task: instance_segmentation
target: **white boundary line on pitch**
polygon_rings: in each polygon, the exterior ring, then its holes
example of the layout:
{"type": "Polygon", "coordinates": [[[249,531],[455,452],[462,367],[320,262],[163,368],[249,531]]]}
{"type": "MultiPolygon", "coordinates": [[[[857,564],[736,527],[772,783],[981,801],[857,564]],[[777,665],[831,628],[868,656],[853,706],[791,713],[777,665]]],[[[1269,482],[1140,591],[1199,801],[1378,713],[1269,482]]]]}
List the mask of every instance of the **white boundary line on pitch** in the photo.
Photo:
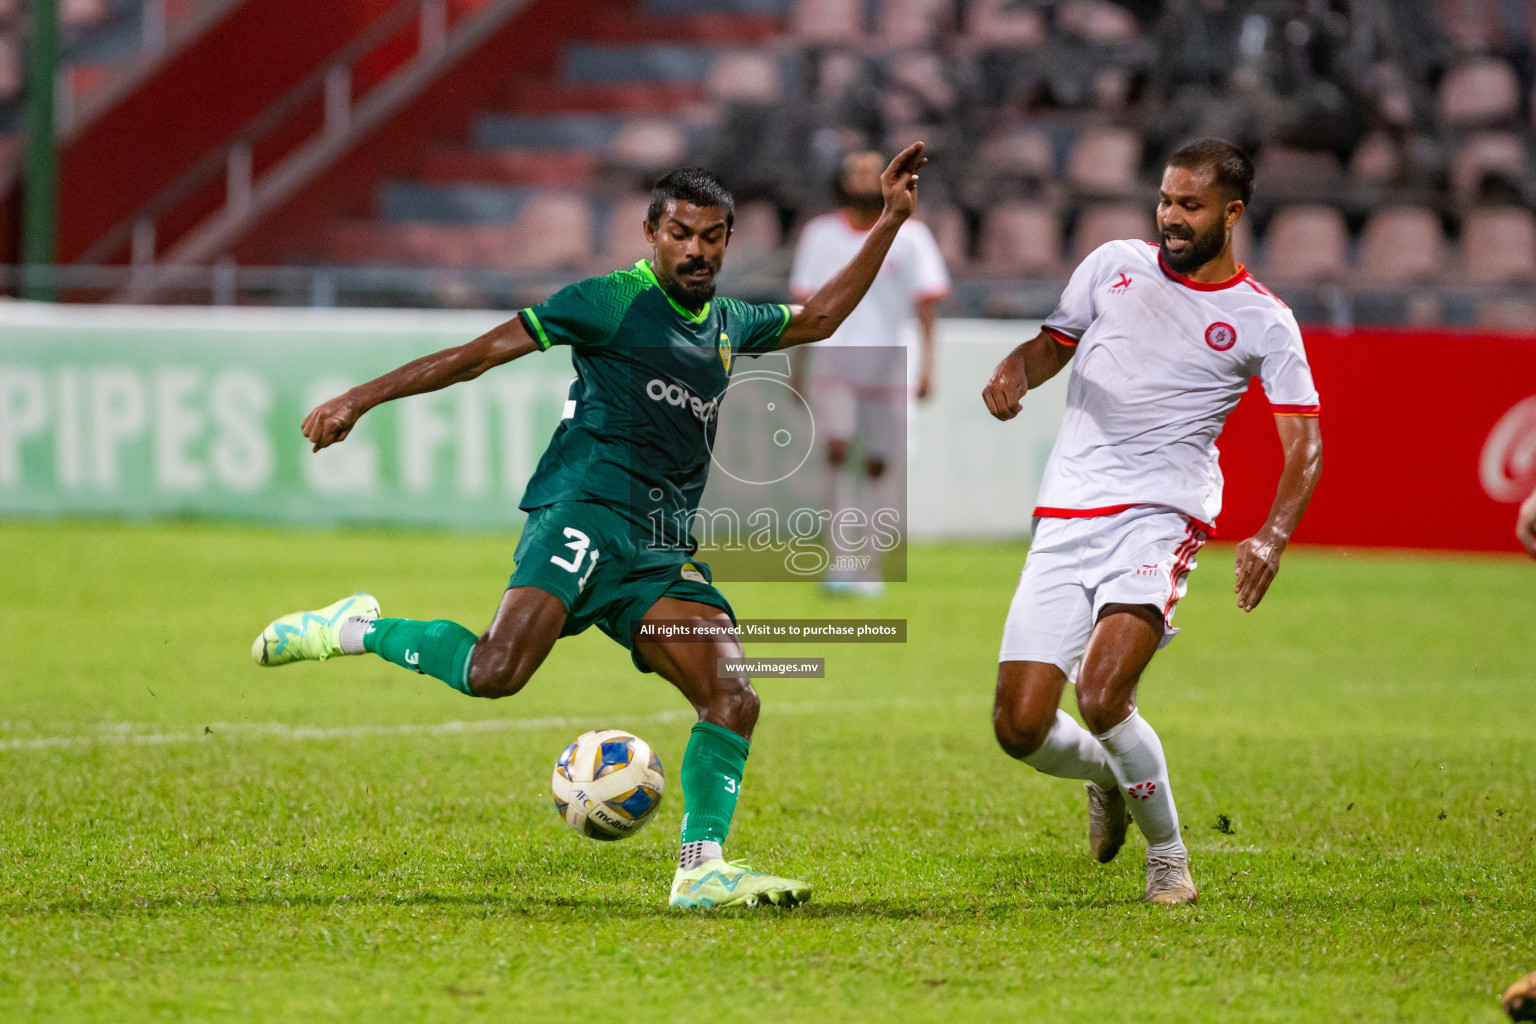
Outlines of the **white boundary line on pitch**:
{"type": "MultiPolygon", "coordinates": [[[[362,738],[431,737],[565,728],[600,728],[613,725],[670,724],[695,721],[696,715],[681,710],[639,715],[615,715],[600,719],[592,716],[559,716],[521,719],[453,720],[436,723],[413,723],[327,727],[266,723],[240,723],[214,722],[194,731],[135,733],[130,723],[106,725],[96,734],[39,736],[0,741],[0,751],[14,751],[101,746],[185,744],[214,742],[223,739],[272,739],[302,742],[362,738]]],[[[899,700],[888,700],[772,703],[764,708],[765,714],[806,714],[848,710],[865,710],[875,707],[907,710],[939,707],[940,702],[916,702],[899,700]]]]}

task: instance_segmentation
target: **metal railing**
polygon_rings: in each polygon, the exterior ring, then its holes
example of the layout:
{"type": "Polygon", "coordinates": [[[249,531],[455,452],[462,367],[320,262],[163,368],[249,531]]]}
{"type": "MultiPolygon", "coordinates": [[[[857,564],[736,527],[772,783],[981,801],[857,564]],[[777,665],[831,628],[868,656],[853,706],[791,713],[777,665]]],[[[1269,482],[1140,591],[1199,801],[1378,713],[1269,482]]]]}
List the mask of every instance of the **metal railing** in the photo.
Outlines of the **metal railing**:
{"type": "Polygon", "coordinates": [[[323,138],[347,137],[353,120],[355,98],[354,81],[356,67],[416,21],[418,28],[417,52],[410,60],[430,60],[442,54],[448,32],[446,0],[403,0],[335,53],[323,66],[307,76],[221,146],[214,149],[132,215],[107,232],[80,257],[81,264],[104,264],[128,250],[135,266],[153,266],[160,248],[159,225],[222,176],[224,183],[224,199],[221,214],[226,220],[237,220],[250,212],[255,192],[255,152],[258,145],[291,122],[318,99],[324,105],[320,133],[323,138]]]}
{"type": "MultiPolygon", "coordinates": [[[[542,300],[572,280],[612,268],[572,267],[520,273],[468,268],[244,266],[226,260],[212,265],[160,265],[148,279],[143,269],[127,265],[22,267],[0,265],[0,293],[18,294],[25,288],[51,289],[67,302],[131,301],[138,304],[294,306],[299,307],[515,308],[542,300]]],[[[1317,283],[1278,286],[1277,290],[1302,322],[1348,329],[1359,324],[1437,326],[1514,330],[1536,337],[1536,293],[1524,285],[1442,285],[1351,286],[1317,283]]],[[[1054,280],[961,277],[943,308],[944,316],[1037,320],[1052,312],[1065,282],[1054,280]]],[[[720,280],[720,292],[751,301],[783,301],[788,289],[782,260],[743,260],[727,267],[720,280]]]]}

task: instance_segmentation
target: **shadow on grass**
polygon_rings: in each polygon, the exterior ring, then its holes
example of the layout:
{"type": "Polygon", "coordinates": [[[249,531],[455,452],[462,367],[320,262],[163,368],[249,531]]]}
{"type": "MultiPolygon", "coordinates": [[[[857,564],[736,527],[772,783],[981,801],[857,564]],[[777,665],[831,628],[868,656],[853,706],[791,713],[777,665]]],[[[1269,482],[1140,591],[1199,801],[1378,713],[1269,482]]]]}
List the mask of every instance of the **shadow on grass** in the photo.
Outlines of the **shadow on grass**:
{"type": "Polygon", "coordinates": [[[672,909],[663,902],[641,902],[631,898],[604,898],[600,893],[587,896],[543,896],[493,892],[478,894],[413,893],[396,895],[361,894],[321,895],[314,894],[178,897],[171,896],[11,901],[0,903],[0,920],[51,916],[148,917],[231,910],[292,909],[327,911],[439,908],[484,917],[547,919],[551,917],[638,920],[713,918],[726,920],[807,918],[814,920],[923,921],[962,923],[1064,911],[1103,911],[1135,907],[1136,900],[1078,891],[1065,891],[1048,897],[1038,893],[1022,900],[1000,898],[955,900],[947,897],[922,900],[815,900],[795,908],[730,907],[709,911],[672,909]]]}

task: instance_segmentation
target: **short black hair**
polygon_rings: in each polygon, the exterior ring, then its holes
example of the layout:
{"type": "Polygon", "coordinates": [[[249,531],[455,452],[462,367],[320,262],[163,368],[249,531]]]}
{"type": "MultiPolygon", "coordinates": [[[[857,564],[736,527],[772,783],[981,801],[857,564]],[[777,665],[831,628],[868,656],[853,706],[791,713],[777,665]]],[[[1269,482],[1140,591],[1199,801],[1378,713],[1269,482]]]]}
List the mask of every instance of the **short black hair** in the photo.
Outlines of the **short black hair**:
{"type": "Polygon", "coordinates": [[[1225,140],[1214,138],[1205,138],[1190,143],[1177,150],[1167,161],[1167,166],[1190,170],[1196,170],[1209,167],[1213,172],[1215,184],[1246,205],[1251,203],[1254,190],[1255,172],[1253,161],[1241,148],[1225,140]]]}
{"type": "Polygon", "coordinates": [[[701,207],[720,207],[725,210],[727,229],[732,229],[734,222],[734,198],[721,180],[711,172],[697,167],[673,169],[654,184],[651,193],[651,202],[646,216],[649,223],[659,226],[669,200],[701,207]]]}

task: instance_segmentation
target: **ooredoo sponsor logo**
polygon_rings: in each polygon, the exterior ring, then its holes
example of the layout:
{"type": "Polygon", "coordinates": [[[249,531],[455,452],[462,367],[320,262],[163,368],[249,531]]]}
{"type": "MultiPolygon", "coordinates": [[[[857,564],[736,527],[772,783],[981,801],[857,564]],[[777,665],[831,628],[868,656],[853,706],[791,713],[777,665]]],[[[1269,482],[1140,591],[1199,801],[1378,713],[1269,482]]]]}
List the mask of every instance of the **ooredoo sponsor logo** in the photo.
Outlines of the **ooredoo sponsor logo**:
{"type": "Polygon", "coordinates": [[[1521,503],[1536,487],[1536,394],[1522,400],[1510,408],[1495,425],[1484,444],[1479,463],[1479,477],[1484,491],[1493,500],[1506,503],[1521,503]]]}
{"type": "Polygon", "coordinates": [[[688,390],[674,383],[670,384],[659,379],[652,379],[646,386],[646,394],[651,400],[681,408],[687,408],[703,423],[708,423],[716,418],[718,413],[718,399],[712,399],[706,402],[688,390]]]}

